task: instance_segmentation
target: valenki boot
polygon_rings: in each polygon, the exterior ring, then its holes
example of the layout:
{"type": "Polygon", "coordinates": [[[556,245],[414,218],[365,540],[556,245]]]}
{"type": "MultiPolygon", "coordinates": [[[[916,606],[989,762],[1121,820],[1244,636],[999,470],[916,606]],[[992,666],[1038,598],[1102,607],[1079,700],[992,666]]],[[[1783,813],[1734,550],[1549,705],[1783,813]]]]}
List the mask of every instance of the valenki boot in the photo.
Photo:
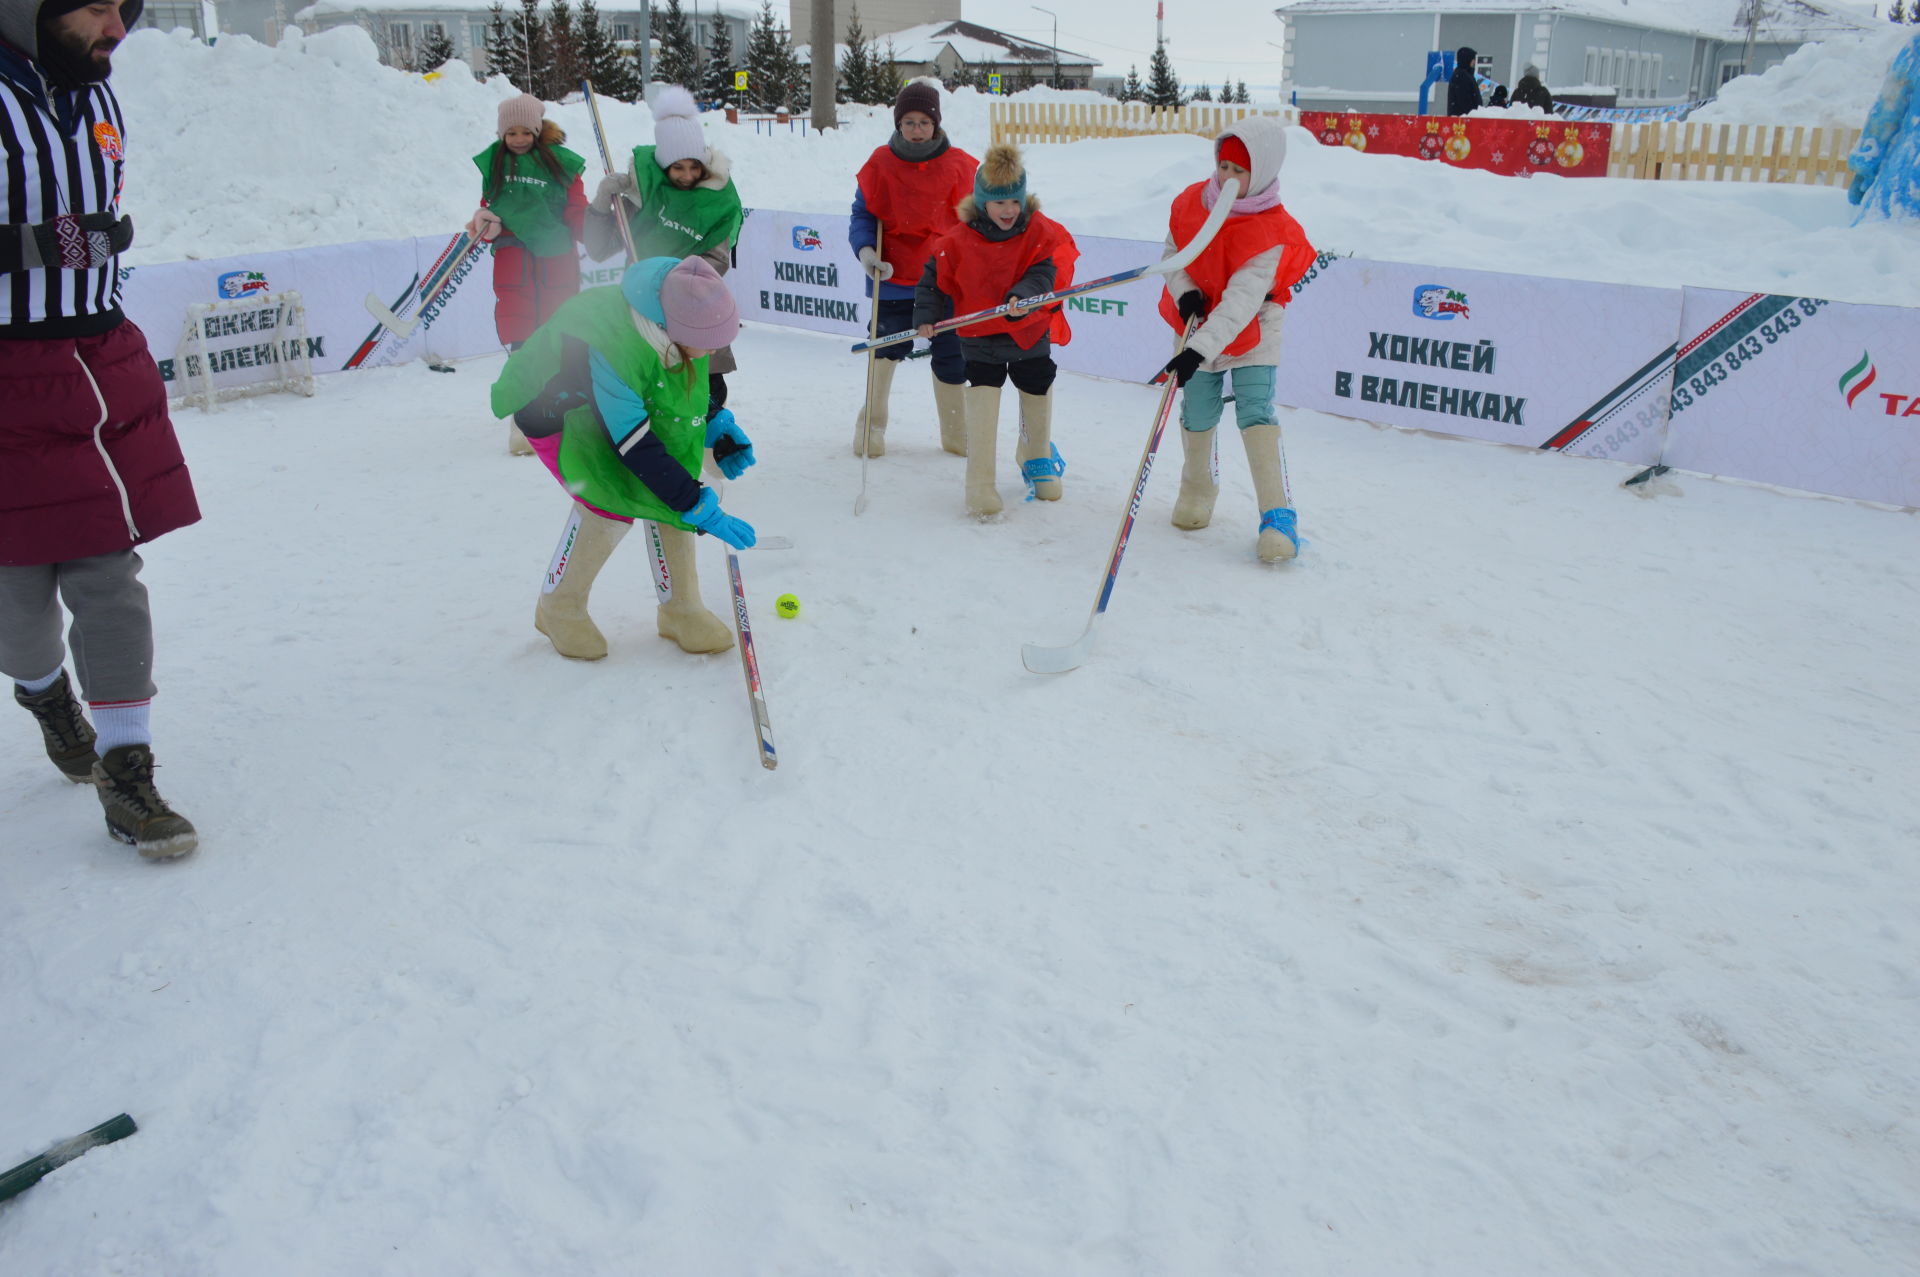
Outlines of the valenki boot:
{"type": "Polygon", "coordinates": [[[901,361],[874,358],[869,396],[856,417],[853,450],[855,456],[882,457],[885,453],[885,432],[888,422],[888,404],[892,382],[901,361]]]}
{"type": "Polygon", "coordinates": [[[1057,449],[1052,446],[1050,437],[1051,395],[1050,391],[1038,396],[1019,391],[1020,414],[1024,429],[1018,455],[1023,479],[1028,483],[1034,500],[1058,501],[1062,494],[1062,481],[1065,465],[1057,449]]]}
{"type": "Polygon", "coordinates": [[[1181,480],[1173,511],[1172,522],[1175,527],[1185,530],[1198,530],[1208,526],[1218,493],[1218,485],[1215,467],[1216,428],[1199,431],[1189,431],[1181,428],[1184,457],[1181,480]]]}
{"type": "Polygon", "coordinates": [[[964,384],[950,384],[934,378],[934,394],[939,421],[941,445],[946,452],[963,457],[967,454],[966,388],[964,384]]]}
{"type": "Polygon", "coordinates": [[[694,534],[662,523],[658,528],[671,582],[669,597],[657,609],[657,631],[663,637],[673,640],[686,652],[699,654],[723,652],[735,645],[731,627],[702,604],[697,573],[694,534]]]}
{"type": "Polygon", "coordinates": [[[1261,515],[1257,554],[1263,563],[1295,559],[1299,549],[1296,515],[1289,496],[1281,447],[1280,428],[1276,423],[1247,427],[1241,431],[1261,515]]]}
{"type": "Polygon", "coordinates": [[[549,638],[558,654],[574,659],[599,660],[607,655],[607,642],[587,611],[592,584],[611,553],[629,531],[631,524],[598,515],[576,503],[551,565],[536,609],[535,628],[549,638]]]}
{"type": "Polygon", "coordinates": [[[507,450],[510,455],[518,456],[533,455],[534,451],[519,426],[510,420],[507,450]]]}
{"type": "Polygon", "coordinates": [[[966,389],[967,437],[965,500],[967,513],[978,518],[999,514],[1004,508],[995,486],[995,467],[999,408],[1002,390],[1000,386],[973,386],[966,389]]]}
{"type": "Polygon", "coordinates": [[[178,858],[196,849],[198,836],[191,822],[171,809],[152,784],[154,767],[150,744],[133,744],[112,748],[94,764],[91,773],[105,816],[109,834],[116,840],[134,846],[143,858],[155,860],[178,858]]]}
{"type": "Polygon", "coordinates": [[[73,695],[67,674],[63,668],[55,682],[38,693],[27,694],[19,684],[14,687],[14,700],[33,714],[39,724],[48,758],[73,783],[91,783],[93,763],[98,762],[94,747],[96,735],[73,695]]]}

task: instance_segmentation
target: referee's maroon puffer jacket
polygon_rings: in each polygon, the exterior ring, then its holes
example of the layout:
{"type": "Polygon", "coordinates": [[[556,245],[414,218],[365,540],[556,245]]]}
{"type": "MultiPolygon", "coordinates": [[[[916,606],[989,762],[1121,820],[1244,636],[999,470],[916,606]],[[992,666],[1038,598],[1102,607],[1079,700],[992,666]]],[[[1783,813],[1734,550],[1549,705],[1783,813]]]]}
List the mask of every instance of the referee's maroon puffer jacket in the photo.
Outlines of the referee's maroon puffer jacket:
{"type": "Polygon", "coordinates": [[[139,328],[129,320],[100,335],[48,340],[0,340],[0,565],[15,566],[68,561],[126,549],[197,521],[200,516],[191,481],[168,415],[164,384],[139,328]]]}

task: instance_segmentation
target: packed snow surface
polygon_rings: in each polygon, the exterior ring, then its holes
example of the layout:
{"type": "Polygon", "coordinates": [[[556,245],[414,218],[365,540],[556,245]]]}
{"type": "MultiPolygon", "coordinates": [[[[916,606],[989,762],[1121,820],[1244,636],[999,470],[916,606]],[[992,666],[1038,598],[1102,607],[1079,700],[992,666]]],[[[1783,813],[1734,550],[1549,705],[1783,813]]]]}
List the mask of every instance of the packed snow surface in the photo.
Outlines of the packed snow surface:
{"type": "Polygon", "coordinates": [[[1874,103],[1896,52],[1911,39],[1914,28],[1883,23],[1871,32],[1836,37],[1800,48],[1779,64],[1756,76],[1740,76],[1722,87],[1715,100],[1690,114],[1689,121],[1712,123],[1794,125],[1827,128],[1859,128],[1874,103]]]}
{"type": "MultiPolygon", "coordinates": [[[[838,338],[750,325],[731,399],[760,456],[725,507],[794,545],[740,556],[781,766],[758,766],[738,656],[689,657],[659,637],[638,538],[615,554],[592,597],[612,655],[592,665],[557,658],[530,619],[567,500],[534,460],[510,458],[485,402],[498,358],[325,377],[315,399],[268,398],[177,418],[206,518],[144,550],[157,627],[159,786],[201,829],[194,858],[151,866],[105,836],[95,798],[56,776],[22,713],[0,737],[0,1167],[126,1110],[142,1127],[0,1207],[0,1273],[51,1277],[379,1273],[1219,1275],[1888,1274],[1920,1271],[1918,918],[1920,525],[1912,514],[1673,475],[1629,492],[1618,465],[1283,413],[1306,553],[1279,570],[1254,561],[1255,499],[1232,437],[1213,526],[1187,534],[1168,524],[1180,447],[1165,445],[1089,664],[1058,678],[1023,671],[1022,642],[1066,643],[1086,621],[1158,397],[1145,386],[1062,377],[1054,433],[1069,464],[1061,503],[1019,503],[1003,425],[999,522],[961,516],[962,461],[939,451],[924,364],[903,371],[864,516],[849,441],[863,373],[838,338]]],[[[1324,149],[1295,134],[1288,204],[1327,245],[1486,266],[1503,241],[1508,270],[1559,243],[1562,272],[1661,284],[1741,269],[1830,296],[1874,279],[1845,250],[1916,277],[1909,243],[1842,230],[1834,191],[1499,179],[1324,149]]],[[[444,227],[463,215],[496,93],[466,81],[398,84],[330,36],[345,88],[314,72],[339,124],[297,148],[233,131],[217,149],[260,207],[206,203],[158,241],[219,252],[444,227]]],[[[1197,139],[1033,147],[1036,188],[1077,228],[1156,234],[1160,204],[1207,159],[1197,139]]],[[[884,124],[816,140],[715,128],[759,200],[835,208],[884,124]]],[[[211,173],[155,97],[129,106],[140,189],[158,214],[211,173]]],[[[175,56],[213,86],[230,59],[292,56],[236,41],[210,53],[143,33],[128,44],[127,81],[158,90],[175,56]]],[[[725,558],[706,540],[700,594],[726,613],[725,558]]],[[[263,136],[282,122],[279,90],[255,98],[263,136]]],[[[619,109],[619,136],[644,141],[644,110],[619,109]]]]}

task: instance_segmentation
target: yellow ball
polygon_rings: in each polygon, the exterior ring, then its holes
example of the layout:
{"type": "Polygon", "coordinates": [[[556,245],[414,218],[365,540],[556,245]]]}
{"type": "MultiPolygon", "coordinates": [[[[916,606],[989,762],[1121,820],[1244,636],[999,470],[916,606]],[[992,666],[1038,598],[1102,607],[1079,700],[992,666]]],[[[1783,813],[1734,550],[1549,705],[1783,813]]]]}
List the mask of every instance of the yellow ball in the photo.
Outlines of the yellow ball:
{"type": "Polygon", "coordinates": [[[799,614],[801,605],[797,597],[790,593],[779,595],[775,602],[776,611],[782,618],[791,619],[799,614]]]}

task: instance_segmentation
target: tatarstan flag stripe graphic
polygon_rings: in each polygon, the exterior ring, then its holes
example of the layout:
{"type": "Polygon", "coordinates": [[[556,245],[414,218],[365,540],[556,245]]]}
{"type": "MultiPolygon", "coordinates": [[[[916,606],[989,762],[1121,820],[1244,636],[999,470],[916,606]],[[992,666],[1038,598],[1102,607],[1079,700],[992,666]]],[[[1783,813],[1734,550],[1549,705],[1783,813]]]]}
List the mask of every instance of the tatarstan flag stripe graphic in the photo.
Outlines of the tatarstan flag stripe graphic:
{"type": "Polygon", "coordinates": [[[1842,375],[1837,386],[1846,397],[1850,409],[1858,398],[1877,378],[1877,371],[1872,362],[1870,352],[1863,351],[1862,359],[1842,375]]]}

